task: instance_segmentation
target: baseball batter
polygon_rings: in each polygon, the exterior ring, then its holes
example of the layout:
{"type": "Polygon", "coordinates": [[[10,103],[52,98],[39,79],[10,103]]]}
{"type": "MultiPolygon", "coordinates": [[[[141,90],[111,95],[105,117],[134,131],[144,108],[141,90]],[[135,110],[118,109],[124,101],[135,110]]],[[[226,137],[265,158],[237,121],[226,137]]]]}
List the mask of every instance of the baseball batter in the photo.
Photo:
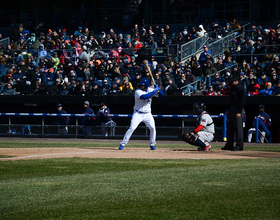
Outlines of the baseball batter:
{"type": "Polygon", "coordinates": [[[194,103],[193,108],[193,112],[199,116],[196,119],[196,129],[186,134],[181,135],[181,138],[186,142],[192,145],[199,146],[198,150],[204,151],[208,151],[211,147],[210,143],[214,138],[215,129],[212,117],[206,111],[206,107],[204,103],[198,102],[199,103],[194,103]]]}
{"type": "Polygon", "coordinates": [[[163,97],[164,95],[163,91],[159,89],[158,85],[154,84],[154,88],[150,88],[150,82],[148,79],[144,78],[138,83],[138,88],[135,92],[135,100],[134,111],[132,117],[130,126],[125,135],[119,146],[119,150],[123,150],[125,145],[127,144],[130,138],[134,131],[138,126],[141,122],[144,122],[146,126],[150,129],[150,141],[149,145],[151,150],[156,150],[155,143],[156,145],[156,133],[155,122],[151,112],[151,108],[152,98],[155,97],[163,97]]]}

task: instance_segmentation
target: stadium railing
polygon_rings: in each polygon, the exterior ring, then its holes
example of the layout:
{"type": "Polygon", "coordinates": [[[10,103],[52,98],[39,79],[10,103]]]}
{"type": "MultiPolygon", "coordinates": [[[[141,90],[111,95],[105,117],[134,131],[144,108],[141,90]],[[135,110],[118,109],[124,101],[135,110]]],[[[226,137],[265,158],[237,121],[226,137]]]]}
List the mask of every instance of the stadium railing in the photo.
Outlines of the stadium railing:
{"type": "Polygon", "coordinates": [[[256,118],[256,125],[255,127],[257,132],[255,132],[256,143],[260,142],[258,141],[259,139],[259,134],[262,135],[260,132],[259,128],[262,127],[268,136],[269,138],[269,143],[272,143],[272,135],[268,128],[265,125],[261,120],[260,118],[256,118]]]}
{"type": "MultiPolygon", "coordinates": [[[[2,122],[0,125],[0,135],[15,135],[17,136],[22,135],[45,136],[59,136],[55,129],[59,127],[59,125],[55,125],[53,120],[46,122],[46,118],[63,117],[71,117],[75,118],[74,125],[72,120],[72,124],[67,126],[71,129],[71,134],[65,137],[73,137],[77,138],[80,137],[81,129],[84,126],[79,124],[79,118],[87,116],[88,117],[95,117],[95,115],[81,114],[64,114],[42,113],[0,113],[1,117],[8,117],[5,124],[5,120],[2,118],[2,122]],[[28,122],[20,120],[18,117],[25,117],[28,122]],[[36,117],[42,120],[36,120],[32,119],[30,121],[30,117],[36,117]],[[17,123],[12,123],[12,118],[17,118],[17,123]],[[18,123],[21,121],[23,123],[18,123]]],[[[157,138],[166,140],[167,139],[178,139],[178,135],[189,131],[195,128],[192,126],[186,126],[186,119],[195,119],[198,115],[152,115],[156,120],[167,119],[181,119],[181,125],[176,127],[168,126],[157,126],[157,138]]],[[[215,137],[214,141],[220,141],[218,140],[226,141],[227,120],[226,115],[211,115],[211,116],[217,123],[223,126],[216,126],[215,137]],[[222,119],[222,123],[221,121],[216,121],[222,119]]],[[[137,128],[131,138],[142,138],[149,137],[149,129],[145,126],[137,128]]],[[[117,124],[116,131],[118,131],[115,136],[109,138],[122,138],[124,134],[128,127],[126,126],[118,126],[117,124]]],[[[93,131],[92,138],[98,138],[102,137],[101,126],[93,125],[93,131]]],[[[110,114],[110,117],[115,119],[117,118],[122,119],[127,118],[131,118],[133,114],[110,114]]],[[[193,121],[191,124],[194,125],[193,121]]]]}

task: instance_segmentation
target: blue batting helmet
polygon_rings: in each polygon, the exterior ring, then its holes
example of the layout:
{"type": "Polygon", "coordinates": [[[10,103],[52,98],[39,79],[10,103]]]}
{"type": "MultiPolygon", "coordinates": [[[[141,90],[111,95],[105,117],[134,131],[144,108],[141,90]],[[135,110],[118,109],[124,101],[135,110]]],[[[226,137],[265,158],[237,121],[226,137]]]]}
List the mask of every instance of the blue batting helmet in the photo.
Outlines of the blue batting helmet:
{"type": "Polygon", "coordinates": [[[140,82],[137,84],[142,85],[144,85],[146,89],[147,88],[150,86],[150,81],[148,79],[144,78],[142,78],[140,82]]]}

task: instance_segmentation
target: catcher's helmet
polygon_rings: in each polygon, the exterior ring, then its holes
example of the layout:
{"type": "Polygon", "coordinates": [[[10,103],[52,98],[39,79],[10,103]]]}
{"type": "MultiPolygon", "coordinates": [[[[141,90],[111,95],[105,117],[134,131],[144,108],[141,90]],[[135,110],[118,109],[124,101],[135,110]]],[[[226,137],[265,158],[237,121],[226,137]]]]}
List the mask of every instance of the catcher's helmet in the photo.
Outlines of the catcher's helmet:
{"type": "Polygon", "coordinates": [[[144,85],[146,89],[150,86],[150,81],[148,79],[144,78],[142,78],[140,82],[137,84],[142,85],[144,85]]]}
{"type": "Polygon", "coordinates": [[[199,115],[200,114],[207,109],[206,108],[206,107],[204,103],[200,102],[197,102],[193,104],[193,111],[194,113],[199,115]]]}

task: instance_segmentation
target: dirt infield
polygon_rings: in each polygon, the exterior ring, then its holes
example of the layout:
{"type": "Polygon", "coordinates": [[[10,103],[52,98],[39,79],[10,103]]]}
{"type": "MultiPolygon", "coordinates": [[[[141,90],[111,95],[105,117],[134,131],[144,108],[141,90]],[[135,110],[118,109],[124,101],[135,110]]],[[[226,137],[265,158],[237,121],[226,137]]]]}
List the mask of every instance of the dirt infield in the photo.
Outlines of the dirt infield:
{"type": "MultiPolygon", "coordinates": [[[[62,148],[0,148],[0,155],[14,156],[10,158],[0,158],[0,160],[20,160],[35,159],[76,157],[93,158],[130,158],[153,159],[237,159],[260,158],[280,158],[280,152],[247,151],[245,150],[240,152],[225,151],[213,149],[207,152],[203,152],[192,149],[168,148],[159,148],[153,152],[148,148],[132,148],[126,147],[123,151],[118,150],[119,140],[104,140],[88,139],[84,140],[78,139],[71,139],[71,142],[79,142],[83,141],[90,142],[104,142],[104,146],[106,146],[106,142],[116,142],[116,148],[110,148],[109,147],[99,148],[90,147],[84,148],[80,147],[62,148]]],[[[31,139],[13,138],[12,140],[32,141],[69,142],[69,139],[31,139]]],[[[167,143],[173,144],[177,141],[158,141],[158,146],[160,143],[169,144],[167,143]]],[[[129,144],[139,143],[139,140],[131,140],[129,144]]],[[[224,143],[215,143],[212,144],[224,146],[224,143]]],[[[3,140],[11,140],[7,138],[1,138],[3,140]]],[[[182,143],[181,141],[176,143],[182,143]]]]}

